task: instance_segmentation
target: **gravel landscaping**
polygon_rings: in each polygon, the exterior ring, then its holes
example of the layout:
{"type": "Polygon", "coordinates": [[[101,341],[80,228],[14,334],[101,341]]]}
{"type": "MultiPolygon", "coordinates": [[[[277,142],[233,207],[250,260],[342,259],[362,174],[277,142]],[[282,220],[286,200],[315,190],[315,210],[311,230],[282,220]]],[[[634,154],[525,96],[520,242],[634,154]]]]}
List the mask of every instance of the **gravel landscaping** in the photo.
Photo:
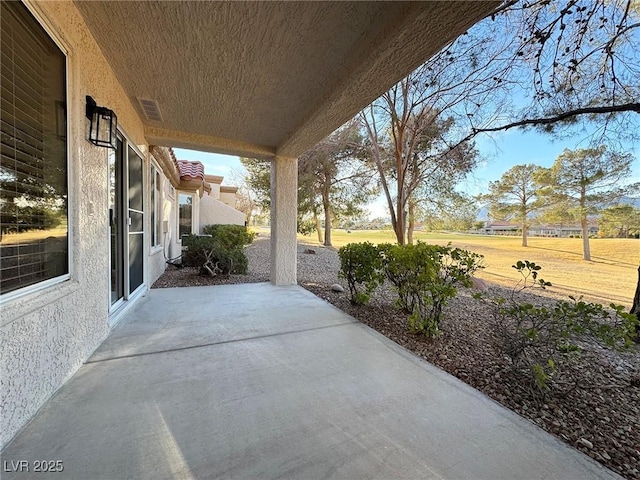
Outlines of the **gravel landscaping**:
{"type": "MultiPolygon", "coordinates": [[[[621,353],[602,348],[591,342],[582,342],[583,353],[570,370],[574,381],[570,387],[554,390],[544,398],[537,396],[511,370],[508,357],[496,353],[493,322],[489,307],[472,298],[473,291],[462,289],[446,308],[441,326],[442,334],[434,340],[408,333],[406,316],[394,306],[395,296],[387,285],[375,291],[369,306],[352,306],[344,293],[333,292],[331,286],[339,282],[346,290],[346,283],[338,278],[339,261],[336,250],[315,245],[298,244],[298,281],[302,286],[403,346],[472,386],[615,471],[629,479],[640,479],[640,348],[636,344],[631,350],[621,353]]],[[[170,266],[152,288],[258,282],[269,281],[269,237],[261,233],[246,250],[249,261],[249,275],[232,275],[228,278],[200,276],[194,268],[177,269],[170,266]]],[[[566,298],[551,291],[544,292],[544,297],[530,295],[529,301],[537,303],[552,302],[554,298],[566,298]]],[[[506,296],[509,290],[488,284],[487,295],[506,296]]]]}

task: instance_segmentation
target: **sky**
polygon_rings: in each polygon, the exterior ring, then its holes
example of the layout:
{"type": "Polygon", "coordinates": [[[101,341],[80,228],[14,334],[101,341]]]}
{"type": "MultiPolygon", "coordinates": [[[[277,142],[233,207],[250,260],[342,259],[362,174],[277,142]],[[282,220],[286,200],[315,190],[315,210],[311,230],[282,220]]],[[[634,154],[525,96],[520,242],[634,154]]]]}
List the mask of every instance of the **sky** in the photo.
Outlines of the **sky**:
{"type": "MultiPolygon", "coordinates": [[[[580,136],[559,140],[555,140],[548,135],[544,135],[537,132],[513,129],[509,131],[494,133],[491,137],[485,136],[477,138],[477,147],[483,159],[467,179],[458,189],[470,195],[476,195],[487,191],[488,183],[499,179],[501,175],[514,165],[531,163],[549,168],[565,148],[572,149],[587,147],[584,137],[580,136]]],[[[238,173],[245,171],[238,157],[176,148],[174,152],[179,160],[201,161],[205,166],[205,173],[224,176],[223,184],[233,185],[238,173]]],[[[379,197],[367,207],[372,218],[389,216],[386,201],[383,197],[379,197]]],[[[635,155],[636,160],[631,181],[640,182],[640,145],[633,146],[629,145],[627,150],[635,155]]]]}

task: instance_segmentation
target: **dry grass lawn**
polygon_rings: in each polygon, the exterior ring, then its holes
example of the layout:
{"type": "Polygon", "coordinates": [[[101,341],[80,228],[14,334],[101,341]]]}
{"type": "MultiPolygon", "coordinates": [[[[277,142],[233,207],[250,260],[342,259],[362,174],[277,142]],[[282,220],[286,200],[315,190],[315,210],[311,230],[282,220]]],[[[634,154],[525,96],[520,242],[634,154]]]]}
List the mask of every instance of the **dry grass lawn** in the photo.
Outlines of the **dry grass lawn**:
{"type": "Polygon", "coordinates": [[[0,239],[0,244],[5,245],[9,245],[21,243],[26,243],[51,237],[61,238],[67,236],[67,226],[59,227],[43,230],[31,230],[26,232],[6,234],[0,239]]]}
{"type": "MultiPolygon", "coordinates": [[[[520,245],[521,239],[517,237],[433,233],[417,232],[416,238],[426,242],[445,245],[450,242],[453,246],[463,248],[484,255],[485,268],[477,276],[491,282],[512,287],[520,278],[517,272],[511,267],[517,260],[530,260],[542,266],[540,276],[554,285],[549,289],[562,295],[584,295],[586,300],[607,304],[613,302],[627,307],[631,306],[637,280],[637,270],[640,263],[640,239],[594,239],[590,241],[592,261],[587,262],[582,259],[582,239],[530,237],[526,248],[520,245]]],[[[353,231],[349,233],[343,230],[334,230],[332,234],[333,246],[337,248],[351,242],[370,241],[374,243],[393,242],[395,238],[392,231],[353,231]]],[[[300,237],[306,241],[317,242],[317,237],[311,236],[300,237]]]]}

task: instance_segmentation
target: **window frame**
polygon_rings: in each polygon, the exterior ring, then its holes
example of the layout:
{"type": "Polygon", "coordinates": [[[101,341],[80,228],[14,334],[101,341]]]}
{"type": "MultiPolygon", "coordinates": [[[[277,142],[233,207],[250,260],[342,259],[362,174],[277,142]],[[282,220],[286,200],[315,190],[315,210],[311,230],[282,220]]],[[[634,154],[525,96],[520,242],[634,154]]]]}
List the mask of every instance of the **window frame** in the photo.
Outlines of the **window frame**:
{"type": "Polygon", "coordinates": [[[182,239],[182,235],[186,235],[180,233],[180,197],[183,195],[192,198],[191,209],[191,216],[190,235],[194,235],[194,216],[195,198],[195,194],[191,192],[181,191],[176,191],[177,215],[177,240],[181,245],[182,239]]]}
{"type": "MultiPolygon", "coordinates": [[[[64,82],[65,106],[64,111],[65,127],[64,131],[65,151],[66,201],[67,205],[66,214],[67,225],[66,244],[67,260],[66,273],[28,285],[6,293],[0,293],[0,305],[5,305],[16,299],[48,289],[54,286],[62,284],[71,280],[74,274],[74,252],[72,239],[75,232],[74,223],[76,214],[71,207],[75,204],[74,185],[72,184],[73,170],[71,159],[72,144],[76,142],[71,138],[70,111],[73,106],[71,95],[72,76],[70,70],[71,61],[70,56],[71,50],[51,26],[45,16],[36,8],[28,2],[21,1],[20,3],[34,19],[39,26],[64,57],[64,82]]],[[[56,121],[60,121],[60,115],[57,111],[56,121]]]]}
{"type": "Polygon", "coordinates": [[[164,184],[160,168],[155,163],[151,162],[150,165],[150,182],[149,180],[150,190],[149,212],[150,218],[150,248],[153,250],[163,246],[162,231],[162,220],[163,216],[162,212],[164,184]]]}

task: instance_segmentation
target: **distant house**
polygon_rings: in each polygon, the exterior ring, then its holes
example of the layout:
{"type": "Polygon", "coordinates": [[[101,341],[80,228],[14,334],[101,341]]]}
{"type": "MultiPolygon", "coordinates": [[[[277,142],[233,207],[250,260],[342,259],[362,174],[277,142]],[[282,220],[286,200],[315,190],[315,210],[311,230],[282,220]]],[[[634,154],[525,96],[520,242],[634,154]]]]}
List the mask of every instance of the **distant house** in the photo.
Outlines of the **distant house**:
{"type": "MultiPolygon", "coordinates": [[[[563,238],[582,237],[582,230],[579,224],[556,225],[548,224],[531,225],[528,230],[528,235],[532,237],[559,237],[563,238]]],[[[484,227],[474,232],[489,235],[500,235],[515,236],[521,234],[521,224],[502,221],[487,221],[484,227]]],[[[598,228],[594,221],[590,221],[589,230],[589,236],[595,236],[598,232],[598,228]]]]}
{"type": "Polygon", "coordinates": [[[518,224],[508,222],[500,221],[487,221],[483,229],[481,229],[481,232],[488,235],[518,235],[522,227],[518,224]]]}
{"type": "Polygon", "coordinates": [[[152,225],[151,238],[151,248],[149,262],[149,279],[151,283],[160,276],[166,267],[165,260],[181,255],[181,236],[191,234],[201,234],[203,226],[211,224],[233,224],[244,225],[245,215],[234,208],[236,187],[221,186],[224,177],[205,175],[204,165],[200,162],[178,160],[171,148],[152,146],[150,150],[152,161],[152,171],[150,177],[150,221],[152,225]]]}
{"type": "Polygon", "coordinates": [[[204,226],[212,224],[226,224],[245,225],[245,214],[235,209],[237,187],[220,185],[224,180],[223,176],[207,175],[204,171],[204,166],[201,162],[177,160],[180,176],[177,195],[178,229],[178,243],[183,235],[196,234],[202,234],[204,226]]]}
{"type": "MultiPolygon", "coordinates": [[[[530,227],[529,232],[530,236],[553,237],[563,238],[582,237],[582,227],[578,224],[560,225],[543,224],[530,227]]],[[[599,230],[596,224],[591,221],[588,228],[589,236],[593,236],[597,235],[599,230]]]]}

